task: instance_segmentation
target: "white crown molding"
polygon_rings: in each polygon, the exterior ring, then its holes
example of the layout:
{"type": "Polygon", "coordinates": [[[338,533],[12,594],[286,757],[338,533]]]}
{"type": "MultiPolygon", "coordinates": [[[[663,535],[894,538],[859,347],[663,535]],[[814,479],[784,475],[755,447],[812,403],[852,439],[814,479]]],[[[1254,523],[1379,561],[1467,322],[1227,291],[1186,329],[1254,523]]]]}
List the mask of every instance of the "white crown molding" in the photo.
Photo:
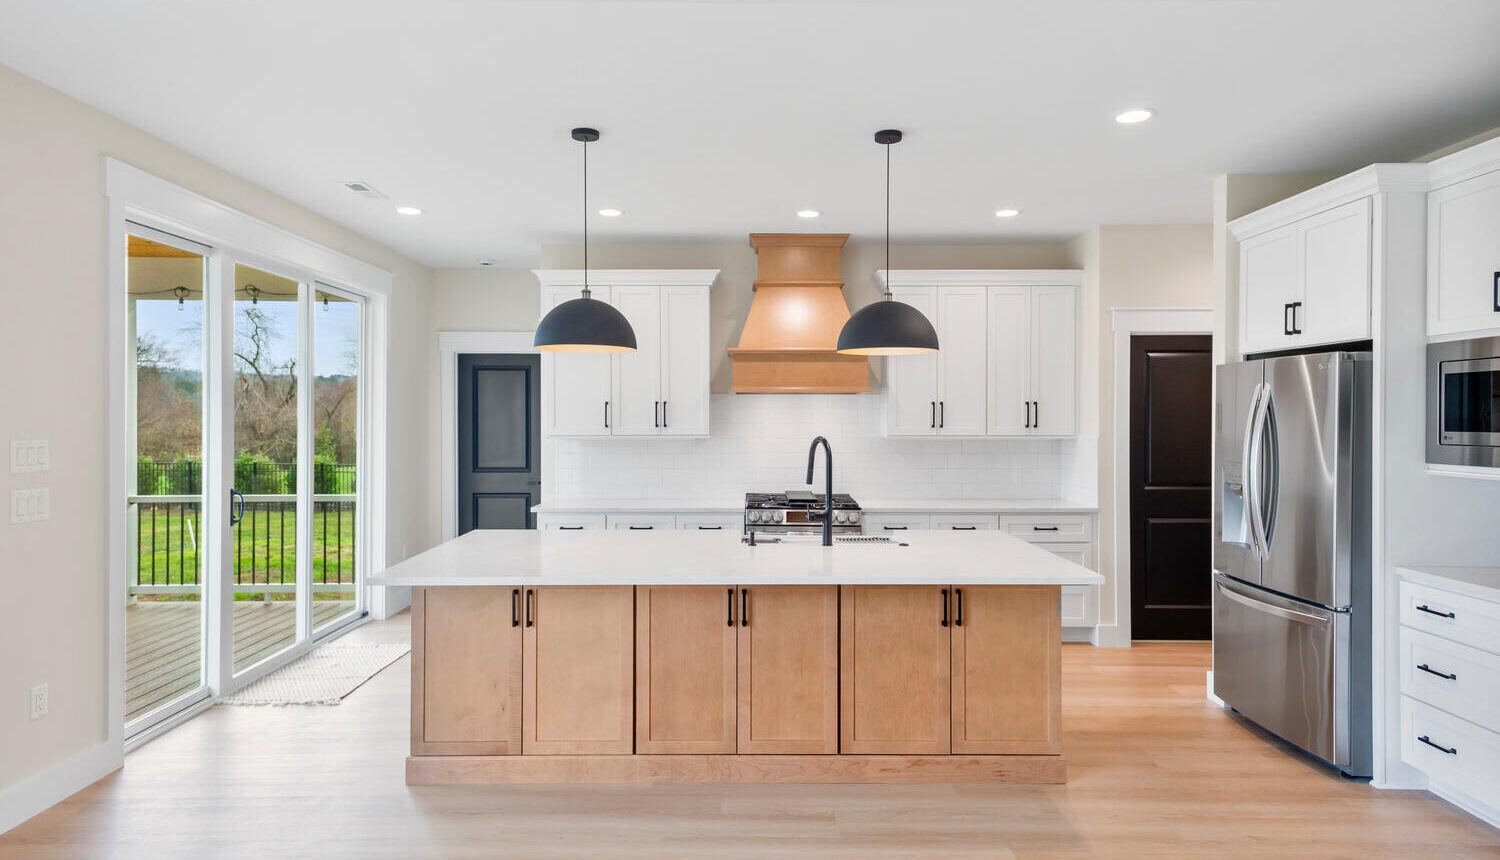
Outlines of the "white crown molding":
{"type": "MultiPolygon", "coordinates": [[[[720,269],[592,269],[587,272],[590,285],[609,286],[695,286],[709,288],[717,278],[720,269]]],[[[537,269],[533,271],[544,288],[551,286],[581,286],[584,282],[584,269],[537,269]]]]}
{"type": "Polygon", "coordinates": [[[1248,238],[1359,199],[1381,193],[1411,192],[1424,194],[1429,188],[1429,164],[1396,163],[1371,165],[1317,186],[1229,222],[1228,226],[1236,239],[1242,241],[1248,238]]]}
{"type": "Polygon", "coordinates": [[[875,272],[876,283],[883,287],[888,284],[893,287],[912,286],[974,285],[983,286],[1078,286],[1082,284],[1083,271],[1078,269],[955,269],[883,270],[875,272]]]}
{"type": "Polygon", "coordinates": [[[1460,182],[1491,171],[1500,170],[1500,136],[1436,160],[1428,164],[1431,188],[1435,189],[1460,182]]]}

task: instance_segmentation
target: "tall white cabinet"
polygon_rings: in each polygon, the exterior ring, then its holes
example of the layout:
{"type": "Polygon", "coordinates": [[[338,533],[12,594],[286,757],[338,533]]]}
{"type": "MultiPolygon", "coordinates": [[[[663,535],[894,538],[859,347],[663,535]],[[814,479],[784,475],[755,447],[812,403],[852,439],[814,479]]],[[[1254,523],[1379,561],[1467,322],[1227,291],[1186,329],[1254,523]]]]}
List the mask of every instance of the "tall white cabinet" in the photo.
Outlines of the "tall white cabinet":
{"type": "MultiPolygon", "coordinates": [[[[604,270],[589,272],[593,298],[611,304],[625,315],[636,333],[638,349],[633,352],[602,355],[543,352],[543,434],[548,436],[589,437],[707,436],[709,429],[709,292],[718,270],[604,270]]],[[[582,270],[538,270],[543,311],[580,295],[582,270]]]]}
{"type": "Polygon", "coordinates": [[[1030,436],[1069,437],[1077,434],[1077,347],[1079,271],[1072,270],[898,270],[876,274],[883,288],[888,281],[894,298],[918,309],[934,323],[941,347],[937,354],[893,357],[886,359],[887,436],[1030,436]]]}
{"type": "Polygon", "coordinates": [[[1433,190],[1428,194],[1427,307],[1427,334],[1436,337],[1500,330],[1500,214],[1500,139],[1495,139],[1432,163],[1433,190]]]}

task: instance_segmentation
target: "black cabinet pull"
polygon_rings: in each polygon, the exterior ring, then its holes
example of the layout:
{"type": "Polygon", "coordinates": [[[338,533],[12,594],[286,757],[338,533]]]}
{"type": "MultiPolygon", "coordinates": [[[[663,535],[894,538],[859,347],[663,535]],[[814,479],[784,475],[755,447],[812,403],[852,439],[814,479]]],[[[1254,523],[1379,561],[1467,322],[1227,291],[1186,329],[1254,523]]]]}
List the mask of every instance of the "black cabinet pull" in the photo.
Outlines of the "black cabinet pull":
{"type": "Polygon", "coordinates": [[[1429,614],[1450,619],[1456,619],[1456,614],[1453,612],[1446,612],[1435,610],[1424,604],[1416,605],[1416,610],[1429,614]]]}
{"type": "Polygon", "coordinates": [[[956,612],[954,622],[956,626],[963,626],[963,601],[961,588],[954,588],[956,604],[956,612]]]}
{"type": "Polygon", "coordinates": [[[661,402],[662,428],[666,429],[669,425],[668,418],[668,402],[664,400],[661,402]]]}
{"type": "Polygon", "coordinates": [[[609,401],[605,400],[603,404],[604,428],[607,429],[610,427],[609,420],[609,401]]]}
{"type": "Polygon", "coordinates": [[[655,526],[649,525],[629,525],[627,530],[653,530],[655,526]]]}
{"type": "Polygon", "coordinates": [[[722,530],[723,527],[718,525],[698,525],[697,528],[699,530],[722,530]]]}
{"type": "Polygon", "coordinates": [[[741,588],[740,623],[742,627],[748,627],[748,589],[741,588]]]}
{"type": "Polygon", "coordinates": [[[977,526],[970,525],[966,526],[954,525],[950,527],[953,530],[959,530],[972,531],[977,530],[977,526]]]}
{"type": "Polygon", "coordinates": [[[1033,415],[1032,425],[1033,429],[1039,429],[1040,425],[1039,408],[1039,401],[1032,401],[1033,415]]]}
{"type": "Polygon", "coordinates": [[[1059,526],[1033,526],[1032,529],[1036,532],[1059,532],[1059,526]]]}
{"type": "Polygon", "coordinates": [[[936,401],[930,401],[930,429],[936,429],[937,424],[936,421],[936,401]]]}
{"type": "Polygon", "coordinates": [[[945,401],[939,401],[938,404],[939,409],[938,428],[942,430],[945,426],[945,401]]]}
{"type": "Polygon", "coordinates": [[[727,610],[726,614],[727,620],[727,626],[734,627],[734,588],[727,588],[727,610]]]}
{"type": "Polygon", "coordinates": [[[1500,312],[1500,271],[1496,271],[1493,276],[1492,296],[1493,302],[1493,308],[1495,312],[1500,312]]]}
{"type": "Polygon", "coordinates": [[[1025,426],[1028,430],[1032,426],[1031,419],[1031,401],[1024,401],[1025,413],[1025,426]]]}
{"type": "Polygon", "coordinates": [[[585,527],[580,525],[559,525],[557,530],[584,530],[585,527]]]}
{"type": "Polygon", "coordinates": [[[525,592],[525,626],[529,628],[534,626],[534,590],[528,588],[525,592]]]}
{"type": "Polygon", "coordinates": [[[945,627],[949,627],[949,589],[945,588],[940,590],[942,602],[941,626],[945,627]]]}
{"type": "Polygon", "coordinates": [[[519,613],[520,589],[513,589],[512,594],[512,627],[518,627],[520,623],[519,613]]]}
{"type": "Polygon", "coordinates": [[[1456,673],[1451,674],[1432,669],[1428,664],[1424,663],[1418,665],[1416,668],[1421,671],[1428,673],[1447,680],[1456,680],[1456,673]]]}
{"type": "Polygon", "coordinates": [[[1298,309],[1303,306],[1303,302],[1297,301],[1291,303],[1290,307],[1291,311],[1291,333],[1295,335],[1304,333],[1298,324],[1298,309]]]}
{"type": "Polygon", "coordinates": [[[1284,335],[1289,336],[1293,334],[1292,327],[1290,319],[1292,306],[1289,302],[1283,305],[1283,331],[1284,335]]]}
{"type": "Polygon", "coordinates": [[[1456,748],[1445,747],[1432,741],[1428,735],[1422,735],[1417,738],[1418,741],[1443,752],[1450,755],[1458,755],[1456,748]]]}
{"type": "Polygon", "coordinates": [[[653,426],[660,429],[660,401],[654,401],[653,406],[653,426]]]}
{"type": "Polygon", "coordinates": [[[886,525],[881,527],[887,531],[904,530],[908,530],[909,527],[904,525],[898,526],[886,525]]]}

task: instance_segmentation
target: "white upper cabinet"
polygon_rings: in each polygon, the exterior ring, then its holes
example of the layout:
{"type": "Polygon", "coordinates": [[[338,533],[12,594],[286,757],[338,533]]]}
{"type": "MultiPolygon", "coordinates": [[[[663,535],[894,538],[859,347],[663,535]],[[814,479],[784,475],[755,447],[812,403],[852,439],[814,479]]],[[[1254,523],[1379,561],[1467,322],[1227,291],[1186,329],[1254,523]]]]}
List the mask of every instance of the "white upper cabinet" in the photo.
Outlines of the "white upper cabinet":
{"type": "Polygon", "coordinates": [[[893,297],[917,308],[934,323],[941,348],[935,355],[895,356],[886,358],[887,400],[886,435],[894,436],[1076,435],[1077,429],[1077,287],[1081,275],[1072,271],[1032,271],[939,270],[891,272],[893,297]]]}
{"type": "MultiPolygon", "coordinates": [[[[611,304],[624,314],[636,334],[637,351],[602,355],[543,352],[543,433],[549,436],[591,437],[606,436],[703,436],[709,433],[709,290],[718,270],[606,270],[589,273],[594,298],[611,304]]],[[[581,272],[543,270],[536,273],[542,282],[543,307],[550,309],[558,303],[578,296],[581,272]]]]}
{"type": "Polygon", "coordinates": [[[1500,148],[1495,148],[1494,169],[1434,190],[1428,196],[1428,221],[1427,288],[1428,308],[1427,333],[1433,336],[1480,332],[1491,333],[1500,328],[1500,148]]]}
{"type": "Polygon", "coordinates": [[[1252,353],[1370,339],[1371,250],[1371,197],[1362,197],[1240,240],[1241,352],[1252,353]]]}

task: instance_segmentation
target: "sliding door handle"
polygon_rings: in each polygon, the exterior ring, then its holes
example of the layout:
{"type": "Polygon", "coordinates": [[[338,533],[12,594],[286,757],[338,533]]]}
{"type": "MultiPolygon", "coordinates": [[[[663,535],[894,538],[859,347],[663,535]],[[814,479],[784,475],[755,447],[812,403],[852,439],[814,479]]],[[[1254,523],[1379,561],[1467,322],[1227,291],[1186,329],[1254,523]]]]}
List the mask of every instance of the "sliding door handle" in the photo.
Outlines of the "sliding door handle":
{"type": "Polygon", "coordinates": [[[235,489],[231,488],[229,492],[230,494],[230,512],[229,525],[234,526],[243,521],[244,515],[245,499],[244,494],[235,489]]]}

